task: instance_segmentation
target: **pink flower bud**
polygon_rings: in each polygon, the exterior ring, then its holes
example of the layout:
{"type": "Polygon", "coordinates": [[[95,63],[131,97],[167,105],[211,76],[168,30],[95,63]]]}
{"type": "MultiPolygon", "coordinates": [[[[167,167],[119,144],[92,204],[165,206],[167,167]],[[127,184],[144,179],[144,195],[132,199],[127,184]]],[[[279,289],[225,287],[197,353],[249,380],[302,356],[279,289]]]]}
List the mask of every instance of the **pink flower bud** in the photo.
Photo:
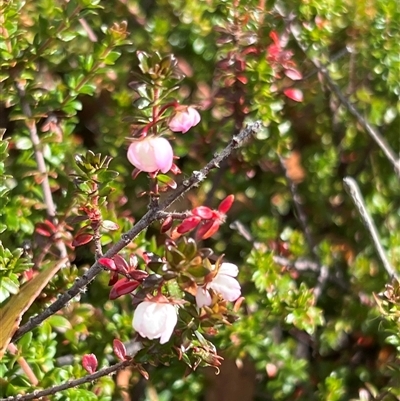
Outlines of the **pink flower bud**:
{"type": "Polygon", "coordinates": [[[169,341],[177,322],[177,310],[172,304],[152,301],[144,301],[139,304],[135,311],[132,326],[143,337],[151,339],[160,338],[160,344],[163,344],[169,341]]]}
{"type": "Polygon", "coordinates": [[[201,118],[197,110],[192,107],[179,106],[181,107],[177,107],[176,112],[170,120],[168,125],[172,132],[180,132],[185,133],[191,128],[199,123],[201,118]]]}
{"type": "Polygon", "coordinates": [[[90,374],[93,374],[95,371],[96,373],[97,366],[98,364],[96,356],[93,354],[87,354],[82,357],[82,365],[85,370],[90,374]]]}
{"type": "Polygon", "coordinates": [[[138,169],[145,172],[151,173],[160,170],[163,174],[169,171],[173,162],[173,151],[171,145],[165,138],[152,136],[148,136],[142,139],[134,141],[129,145],[127,156],[129,161],[138,169]]]}

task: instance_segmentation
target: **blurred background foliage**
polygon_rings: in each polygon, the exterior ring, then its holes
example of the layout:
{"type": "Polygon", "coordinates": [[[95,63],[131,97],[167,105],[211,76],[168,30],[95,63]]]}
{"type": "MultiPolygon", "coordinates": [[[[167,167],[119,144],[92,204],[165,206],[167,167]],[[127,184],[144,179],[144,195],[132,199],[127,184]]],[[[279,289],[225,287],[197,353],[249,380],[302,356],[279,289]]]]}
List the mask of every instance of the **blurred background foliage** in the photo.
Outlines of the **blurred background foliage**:
{"type": "MultiPolygon", "coordinates": [[[[180,103],[200,105],[202,122],[187,134],[175,137],[174,146],[184,178],[202,167],[247,122],[261,120],[265,128],[193,192],[173,206],[176,211],[203,205],[215,207],[229,193],[237,197],[226,224],[206,244],[239,266],[244,298],[239,321],[219,332],[213,341],[225,358],[219,377],[204,368],[190,374],[182,362],[174,359],[168,366],[149,367],[150,381],[145,381],[137,372],[129,370],[50,397],[56,400],[242,400],[330,400],[400,400],[400,286],[387,275],[349,195],[344,191],[343,178],[351,175],[359,184],[393,267],[400,271],[400,184],[391,164],[365,130],[331,91],[327,81],[310,60],[314,58],[326,66],[333,81],[366,120],[378,128],[395,153],[399,155],[400,34],[399,30],[400,8],[395,0],[186,1],[178,0],[38,0],[34,2],[11,0],[0,2],[0,127],[5,129],[0,147],[0,301],[5,304],[19,289],[29,268],[40,270],[57,255],[41,255],[49,240],[34,231],[47,217],[33,144],[28,131],[24,106],[28,103],[37,126],[59,220],[64,226],[66,244],[81,226],[70,218],[77,215],[84,201],[75,195],[75,155],[90,151],[114,158],[109,167],[120,174],[109,183],[113,189],[102,209],[103,218],[117,222],[120,229],[104,233],[102,243],[106,246],[117,241],[146,210],[146,199],[136,196],[148,186],[145,174],[133,181],[126,153],[134,94],[128,85],[138,67],[136,50],[176,55],[185,78],[177,95],[180,103]],[[271,33],[275,31],[303,79],[294,81],[275,69],[270,59],[271,33]],[[284,95],[285,89],[301,89],[303,101],[295,101],[284,95]],[[308,54],[304,53],[290,31],[295,27],[308,54]]],[[[80,364],[82,354],[95,353],[101,367],[113,362],[112,339],[131,340],[132,309],[129,297],[108,301],[108,275],[100,275],[82,296],[18,342],[18,348],[37,376],[40,387],[49,387],[86,374],[80,364]]],[[[23,320],[36,313],[67,288],[94,262],[94,248],[89,244],[70,251],[72,266],[61,271],[34,303],[23,320]]],[[[10,396],[33,388],[9,352],[0,362],[2,396],[10,396]]],[[[127,247],[123,252],[157,251],[164,240],[156,224],[127,247]]]]}

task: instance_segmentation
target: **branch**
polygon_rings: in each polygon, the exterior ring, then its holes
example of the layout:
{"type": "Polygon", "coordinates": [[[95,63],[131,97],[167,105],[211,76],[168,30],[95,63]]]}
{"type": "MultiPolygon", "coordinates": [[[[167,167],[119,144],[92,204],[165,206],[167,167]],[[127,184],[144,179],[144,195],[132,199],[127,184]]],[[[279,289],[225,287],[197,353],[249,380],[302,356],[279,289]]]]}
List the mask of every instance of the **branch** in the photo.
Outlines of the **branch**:
{"type": "Polygon", "coordinates": [[[279,156],[282,169],[284,170],[285,176],[291,193],[297,216],[297,219],[299,222],[306,239],[309,249],[318,266],[319,273],[318,278],[318,284],[314,288],[314,294],[316,301],[320,296],[324,288],[329,275],[328,267],[320,263],[319,256],[316,250],[316,242],[312,234],[306,213],[305,212],[302,205],[302,201],[298,192],[297,186],[294,182],[290,177],[287,170],[284,159],[279,156]]]}
{"type": "Polygon", "coordinates": [[[109,367],[100,370],[90,375],[85,376],[79,379],[69,381],[60,385],[51,387],[44,390],[36,390],[31,393],[23,395],[19,394],[15,396],[11,396],[6,398],[1,398],[0,401],[26,401],[31,400],[38,399],[45,396],[55,394],[58,392],[74,387],[76,387],[82,384],[91,382],[98,379],[103,376],[111,374],[128,366],[133,364],[132,360],[126,360],[128,361],[123,361],[109,367]]]}
{"type": "MultiPolygon", "coordinates": [[[[230,143],[203,168],[199,171],[194,171],[189,179],[185,180],[157,207],[151,209],[127,232],[121,235],[121,239],[108,250],[104,255],[105,258],[112,258],[126,246],[154,221],[165,217],[164,211],[181,196],[191,189],[199,185],[207,176],[212,169],[217,168],[222,161],[228,158],[233,151],[241,146],[254,134],[261,129],[261,122],[256,122],[246,126],[238,135],[233,137],[230,143]]],[[[61,309],[73,298],[84,290],[84,289],[103,269],[100,264],[96,261],[85,274],[80,277],[69,290],[63,294],[52,304],[38,315],[29,319],[29,321],[18,329],[12,338],[12,342],[18,341],[23,335],[36,327],[49,317],[61,309]]]]}
{"type": "Polygon", "coordinates": [[[377,144],[392,164],[393,164],[396,174],[400,177],[400,160],[387,142],[377,128],[371,125],[360,113],[346,97],[338,86],[331,77],[326,67],[317,60],[308,56],[306,46],[302,44],[299,33],[300,33],[299,28],[291,24],[291,32],[298,45],[316,68],[319,73],[323,75],[331,91],[334,92],[340,101],[357,120],[358,122],[377,144]]]}
{"type": "MultiPolygon", "coordinates": [[[[56,208],[53,199],[46,166],[39,137],[37,131],[36,121],[32,117],[32,112],[29,103],[26,98],[25,90],[22,84],[17,81],[16,84],[16,88],[20,99],[20,103],[23,114],[27,117],[25,123],[29,131],[31,140],[33,144],[35,156],[39,172],[40,172],[42,180],[41,184],[48,217],[57,225],[56,212],[56,208]]],[[[57,241],[55,244],[59,252],[59,257],[62,259],[66,258],[66,265],[69,265],[68,254],[65,244],[61,241],[57,241]]]]}
{"type": "Polygon", "coordinates": [[[400,282],[400,275],[395,271],[393,267],[390,263],[383,247],[376,227],[373,220],[368,212],[361,192],[357,183],[353,178],[349,177],[345,177],[343,180],[345,188],[351,197],[355,205],[356,206],[365,226],[370,234],[374,244],[376,250],[383,264],[386,271],[391,278],[395,277],[400,282]]]}

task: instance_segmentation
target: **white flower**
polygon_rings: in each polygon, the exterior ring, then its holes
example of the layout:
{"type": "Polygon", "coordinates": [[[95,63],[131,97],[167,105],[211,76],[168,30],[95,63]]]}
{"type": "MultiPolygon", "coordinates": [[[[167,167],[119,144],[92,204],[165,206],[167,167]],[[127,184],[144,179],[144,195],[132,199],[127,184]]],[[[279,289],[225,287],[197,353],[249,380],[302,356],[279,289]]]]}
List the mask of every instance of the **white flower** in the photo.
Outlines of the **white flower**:
{"type": "Polygon", "coordinates": [[[135,311],[132,326],[143,337],[151,339],[160,338],[160,343],[163,344],[169,341],[177,322],[177,310],[171,303],[163,303],[148,301],[144,301],[139,304],[135,311]]]}
{"type": "Polygon", "coordinates": [[[238,274],[238,267],[231,263],[222,263],[217,273],[210,282],[203,287],[198,287],[196,295],[196,303],[198,307],[208,306],[212,304],[212,299],[208,289],[211,289],[222,296],[227,301],[234,301],[240,297],[241,293],[241,288],[239,282],[235,278],[238,274]]]}

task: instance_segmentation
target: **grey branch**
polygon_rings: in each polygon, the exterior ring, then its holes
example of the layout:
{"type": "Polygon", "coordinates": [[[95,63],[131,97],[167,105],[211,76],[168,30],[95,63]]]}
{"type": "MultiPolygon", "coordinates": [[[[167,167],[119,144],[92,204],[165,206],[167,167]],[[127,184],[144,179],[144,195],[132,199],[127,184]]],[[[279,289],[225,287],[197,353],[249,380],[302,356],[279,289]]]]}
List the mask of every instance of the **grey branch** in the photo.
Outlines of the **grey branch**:
{"type": "MultiPolygon", "coordinates": [[[[32,113],[30,105],[26,98],[25,90],[23,86],[19,81],[15,85],[19,96],[22,113],[28,118],[24,121],[27,126],[34,149],[34,152],[38,168],[38,170],[42,176],[42,183],[41,183],[44,200],[48,217],[55,223],[57,223],[56,214],[56,207],[53,200],[51,188],[49,183],[47,170],[41,145],[39,135],[38,137],[36,122],[32,117],[32,113]]],[[[61,241],[57,241],[55,244],[60,254],[60,259],[67,259],[66,265],[70,264],[67,257],[68,253],[65,244],[61,241]]]]}
{"type": "MultiPolygon", "coordinates": [[[[201,183],[207,176],[212,169],[219,167],[220,163],[229,157],[233,151],[243,145],[249,138],[260,130],[262,125],[261,122],[255,122],[246,126],[238,135],[233,137],[229,144],[207,164],[204,168],[199,171],[194,171],[189,179],[183,181],[159,206],[152,208],[127,232],[122,235],[121,240],[114,244],[104,255],[105,258],[112,258],[126,246],[154,221],[165,217],[165,210],[180,197],[188,191],[201,183]]],[[[96,261],[85,274],[78,279],[71,288],[59,296],[57,300],[39,314],[33,317],[25,324],[18,329],[12,339],[12,343],[21,338],[24,334],[30,331],[36,327],[49,317],[64,307],[70,300],[83,291],[86,286],[103,270],[100,264],[96,261]]]]}
{"type": "Polygon", "coordinates": [[[400,160],[377,128],[370,124],[347,98],[331,77],[326,67],[317,60],[308,56],[306,47],[302,42],[299,35],[300,31],[296,25],[292,24],[291,27],[291,32],[298,45],[317,69],[319,73],[323,75],[330,89],[351,114],[356,118],[358,122],[372,138],[380,148],[392,164],[394,167],[396,173],[400,178],[400,160]]]}
{"type": "Polygon", "coordinates": [[[100,370],[90,375],[85,376],[79,379],[69,381],[60,385],[51,387],[43,390],[36,390],[30,393],[24,395],[20,395],[12,396],[5,398],[1,398],[0,401],[26,401],[30,400],[39,399],[48,395],[56,394],[58,392],[71,388],[76,387],[82,384],[91,382],[98,379],[103,376],[108,375],[123,369],[128,366],[133,364],[132,360],[126,360],[128,361],[123,361],[109,367],[100,370]]]}
{"type": "Polygon", "coordinates": [[[353,201],[358,210],[364,224],[370,234],[376,250],[383,264],[386,271],[391,278],[395,277],[398,280],[400,280],[400,276],[394,269],[390,263],[383,247],[376,227],[373,220],[368,212],[361,192],[357,183],[353,178],[349,177],[345,177],[343,180],[346,189],[353,201]]]}

